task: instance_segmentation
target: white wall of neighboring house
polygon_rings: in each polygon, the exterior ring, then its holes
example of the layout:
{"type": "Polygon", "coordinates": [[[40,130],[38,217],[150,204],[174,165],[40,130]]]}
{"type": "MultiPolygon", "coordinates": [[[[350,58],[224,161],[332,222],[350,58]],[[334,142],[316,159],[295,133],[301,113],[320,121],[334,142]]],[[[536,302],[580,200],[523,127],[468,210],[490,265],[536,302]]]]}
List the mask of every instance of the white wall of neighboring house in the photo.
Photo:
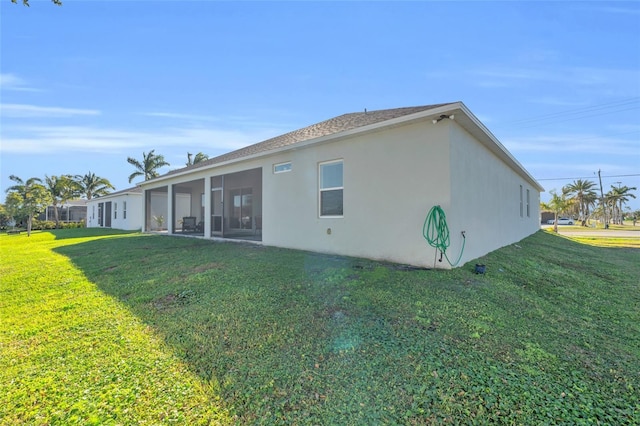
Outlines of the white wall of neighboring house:
{"type": "Polygon", "coordinates": [[[87,201],[87,227],[106,227],[106,218],[103,219],[102,225],[99,224],[98,216],[99,212],[99,205],[111,202],[111,224],[110,228],[128,230],[139,230],[142,226],[142,220],[143,198],[141,192],[119,192],[87,201]]]}

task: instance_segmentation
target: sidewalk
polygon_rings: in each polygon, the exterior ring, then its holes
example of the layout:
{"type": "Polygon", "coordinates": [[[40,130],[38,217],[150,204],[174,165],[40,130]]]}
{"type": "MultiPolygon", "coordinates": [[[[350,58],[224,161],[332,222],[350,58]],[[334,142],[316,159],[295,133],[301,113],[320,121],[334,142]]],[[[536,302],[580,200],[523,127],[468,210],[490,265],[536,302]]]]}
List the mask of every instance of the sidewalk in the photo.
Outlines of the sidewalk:
{"type": "MultiPolygon", "coordinates": [[[[597,229],[593,228],[575,229],[576,228],[563,229],[563,225],[558,225],[558,233],[562,235],[571,236],[590,236],[613,237],[638,238],[640,239],[640,226],[632,227],[628,230],[597,229]]],[[[553,225],[542,225],[541,229],[545,229],[553,228],[553,225]]]]}

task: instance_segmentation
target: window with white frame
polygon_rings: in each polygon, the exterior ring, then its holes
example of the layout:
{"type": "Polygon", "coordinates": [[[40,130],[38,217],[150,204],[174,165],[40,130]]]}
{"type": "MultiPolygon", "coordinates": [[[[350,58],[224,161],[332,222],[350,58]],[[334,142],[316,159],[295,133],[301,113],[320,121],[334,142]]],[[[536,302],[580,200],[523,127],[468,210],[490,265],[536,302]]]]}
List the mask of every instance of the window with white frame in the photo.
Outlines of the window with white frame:
{"type": "Polygon", "coordinates": [[[125,201],[123,201],[123,219],[126,219],[127,209],[127,202],[125,201]]]}
{"type": "Polygon", "coordinates": [[[319,203],[320,217],[339,217],[343,216],[343,160],[336,160],[319,164],[319,203]]]}
{"type": "Polygon", "coordinates": [[[95,205],[93,205],[92,208],[92,219],[95,219],[95,205]]]}
{"type": "Polygon", "coordinates": [[[520,212],[520,217],[523,217],[523,186],[521,185],[519,186],[520,192],[520,212]]]}
{"type": "Polygon", "coordinates": [[[290,172],[292,169],[292,163],[290,162],[283,162],[285,163],[274,164],[273,169],[273,173],[279,173],[290,172]]]}
{"type": "Polygon", "coordinates": [[[526,191],[526,213],[527,217],[530,217],[530,191],[528,188],[526,191]]]}
{"type": "Polygon", "coordinates": [[[114,202],[114,219],[117,219],[117,202],[114,202]]]}

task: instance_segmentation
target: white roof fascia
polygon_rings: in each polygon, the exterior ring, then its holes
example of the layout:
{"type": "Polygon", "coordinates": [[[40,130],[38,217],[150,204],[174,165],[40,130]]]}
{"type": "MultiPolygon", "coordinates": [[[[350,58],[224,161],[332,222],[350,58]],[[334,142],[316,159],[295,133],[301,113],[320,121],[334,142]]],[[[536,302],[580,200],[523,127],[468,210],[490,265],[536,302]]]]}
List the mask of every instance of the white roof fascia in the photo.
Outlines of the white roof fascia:
{"type": "Polygon", "coordinates": [[[124,191],[119,191],[101,196],[99,197],[95,197],[90,200],[87,200],[87,202],[91,202],[110,198],[114,198],[119,196],[128,195],[142,196],[142,192],[134,192],[130,190],[122,190],[124,191]]]}

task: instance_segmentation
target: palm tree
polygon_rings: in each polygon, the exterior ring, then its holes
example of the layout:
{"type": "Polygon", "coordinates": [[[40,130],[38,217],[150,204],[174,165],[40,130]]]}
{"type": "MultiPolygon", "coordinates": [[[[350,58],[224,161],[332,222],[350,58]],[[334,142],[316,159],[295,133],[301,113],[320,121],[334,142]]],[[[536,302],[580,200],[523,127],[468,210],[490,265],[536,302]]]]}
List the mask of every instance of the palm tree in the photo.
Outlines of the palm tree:
{"type": "Polygon", "coordinates": [[[136,168],[136,171],[129,176],[129,182],[131,183],[133,179],[139,176],[144,176],[144,180],[148,180],[159,176],[158,169],[164,166],[169,166],[170,164],[166,161],[162,155],[156,155],[152,149],[148,154],[143,152],[143,161],[141,162],[131,157],[127,157],[127,161],[136,168]]]}
{"type": "Polygon", "coordinates": [[[188,152],[187,154],[188,160],[185,166],[189,166],[194,165],[207,160],[210,159],[208,155],[201,152],[198,152],[192,160],[192,154],[188,152]]]}
{"type": "Polygon", "coordinates": [[[567,185],[563,189],[563,193],[570,197],[574,197],[577,202],[579,220],[582,222],[582,226],[586,226],[586,221],[588,217],[589,205],[594,202],[597,197],[594,187],[595,187],[595,183],[587,180],[578,179],[572,183],[567,185]]]}
{"type": "Polygon", "coordinates": [[[100,177],[89,171],[85,176],[80,175],[76,175],[75,178],[79,186],[79,194],[83,196],[90,201],[93,197],[97,197],[109,194],[110,190],[114,190],[115,188],[108,179],[100,177]]]}
{"type": "Polygon", "coordinates": [[[567,199],[564,194],[562,195],[558,195],[555,190],[549,191],[552,196],[551,200],[547,203],[541,203],[541,209],[554,212],[554,232],[558,233],[558,216],[562,213],[568,208],[570,204],[570,200],[567,199]]]}
{"type": "Polygon", "coordinates": [[[611,186],[612,189],[605,196],[606,201],[611,205],[612,211],[613,223],[623,225],[622,211],[623,213],[623,205],[628,202],[630,198],[636,198],[636,196],[630,192],[638,189],[635,187],[629,187],[625,186],[621,187],[617,187],[611,186]]]}
{"type": "Polygon", "coordinates": [[[35,215],[41,212],[48,206],[51,201],[51,196],[48,190],[41,184],[42,180],[38,178],[29,178],[26,182],[12,174],[9,178],[17,184],[7,188],[6,207],[12,217],[16,219],[23,217],[27,219],[27,233],[30,237],[33,219],[35,215]]]}
{"type": "Polygon", "coordinates": [[[78,183],[74,181],[71,175],[51,176],[45,175],[45,186],[51,197],[51,201],[54,211],[54,217],[56,225],[56,229],[59,228],[59,219],[58,204],[62,205],[67,201],[79,195],[79,187],[78,183]]]}

